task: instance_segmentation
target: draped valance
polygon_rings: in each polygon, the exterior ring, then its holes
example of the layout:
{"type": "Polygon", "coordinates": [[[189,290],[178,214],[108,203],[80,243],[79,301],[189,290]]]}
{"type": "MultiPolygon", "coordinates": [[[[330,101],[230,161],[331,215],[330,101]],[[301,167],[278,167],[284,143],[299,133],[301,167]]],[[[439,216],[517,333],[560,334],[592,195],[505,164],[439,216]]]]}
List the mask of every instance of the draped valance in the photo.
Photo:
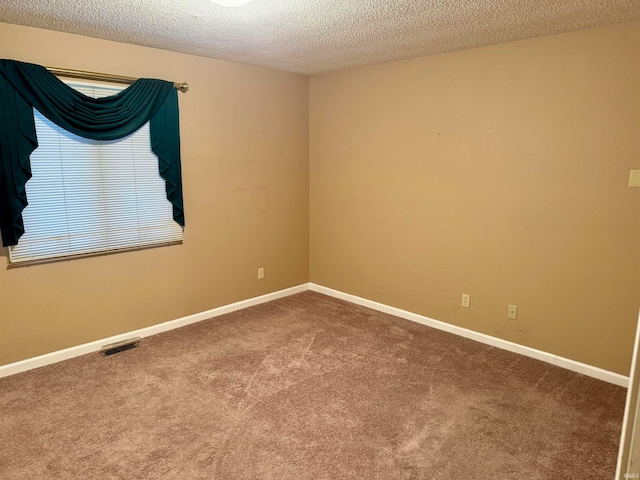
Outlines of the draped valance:
{"type": "Polygon", "coordinates": [[[173,218],[179,225],[184,226],[180,154],[179,124],[177,91],[171,82],[154,79],[140,79],[118,94],[109,97],[94,99],[75,90],[64,83],[42,66],[10,60],[0,60],[0,229],[3,246],[16,245],[24,230],[22,212],[28,203],[25,186],[31,175],[29,155],[38,147],[33,112],[34,108],[58,126],[77,135],[94,140],[113,140],[130,135],[149,121],[151,149],[158,158],[159,173],[165,181],[167,197],[173,207],[173,218]]]}

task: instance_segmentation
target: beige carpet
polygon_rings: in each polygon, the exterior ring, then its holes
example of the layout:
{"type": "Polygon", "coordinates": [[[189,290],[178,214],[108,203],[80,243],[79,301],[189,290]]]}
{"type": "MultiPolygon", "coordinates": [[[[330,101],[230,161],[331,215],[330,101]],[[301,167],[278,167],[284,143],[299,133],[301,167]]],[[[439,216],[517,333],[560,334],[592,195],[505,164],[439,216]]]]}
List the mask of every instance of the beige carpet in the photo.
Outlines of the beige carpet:
{"type": "Polygon", "coordinates": [[[452,479],[507,480],[613,479],[625,397],[623,389],[543,363],[314,293],[306,292],[143,340],[140,348],[108,357],[92,354],[0,380],[0,478],[13,480],[60,479],[227,479],[231,480],[452,479]]]}

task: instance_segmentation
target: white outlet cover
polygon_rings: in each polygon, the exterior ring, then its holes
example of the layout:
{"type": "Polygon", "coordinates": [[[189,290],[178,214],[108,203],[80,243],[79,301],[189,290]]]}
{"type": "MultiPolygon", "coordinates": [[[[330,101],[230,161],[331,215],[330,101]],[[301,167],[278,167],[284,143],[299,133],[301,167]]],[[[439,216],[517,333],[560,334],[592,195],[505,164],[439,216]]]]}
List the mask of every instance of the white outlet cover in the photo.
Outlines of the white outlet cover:
{"type": "Polygon", "coordinates": [[[466,308],[469,308],[470,306],[470,295],[468,294],[462,294],[462,300],[461,305],[466,308]]]}
{"type": "Polygon", "coordinates": [[[640,187],[640,170],[630,170],[629,183],[629,187],[640,187]]]}

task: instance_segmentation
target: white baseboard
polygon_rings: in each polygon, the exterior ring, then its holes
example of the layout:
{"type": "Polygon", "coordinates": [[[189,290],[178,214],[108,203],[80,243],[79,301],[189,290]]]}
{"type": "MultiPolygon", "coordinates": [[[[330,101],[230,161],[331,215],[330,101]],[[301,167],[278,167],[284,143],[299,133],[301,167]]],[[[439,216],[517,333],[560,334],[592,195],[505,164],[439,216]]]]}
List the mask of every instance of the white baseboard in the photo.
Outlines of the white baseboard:
{"type": "Polygon", "coordinates": [[[0,366],[0,378],[62,361],[82,355],[99,351],[102,346],[122,341],[136,337],[146,337],[178,328],[256,305],[309,290],[309,283],[286,289],[241,301],[177,319],[148,327],[102,339],[27,359],[6,365],[0,366]]]}
{"type": "Polygon", "coordinates": [[[629,378],[625,376],[593,366],[504,340],[499,338],[477,332],[433,319],[425,316],[390,306],[312,283],[309,284],[310,290],[340,299],[385,313],[474,340],[485,344],[533,358],[576,372],[623,387],[628,387],[629,378]]]}
{"type": "Polygon", "coordinates": [[[310,290],[347,301],[359,305],[467,338],[489,345],[540,360],[573,371],[617,385],[627,387],[629,382],[628,377],[596,367],[562,357],[440,321],[421,315],[312,283],[307,283],[301,285],[245,300],[156,325],[106,338],[1,366],[0,367],[0,378],[58,362],[82,355],[99,351],[103,346],[135,337],[146,337],[178,328],[263,303],[310,290]]]}

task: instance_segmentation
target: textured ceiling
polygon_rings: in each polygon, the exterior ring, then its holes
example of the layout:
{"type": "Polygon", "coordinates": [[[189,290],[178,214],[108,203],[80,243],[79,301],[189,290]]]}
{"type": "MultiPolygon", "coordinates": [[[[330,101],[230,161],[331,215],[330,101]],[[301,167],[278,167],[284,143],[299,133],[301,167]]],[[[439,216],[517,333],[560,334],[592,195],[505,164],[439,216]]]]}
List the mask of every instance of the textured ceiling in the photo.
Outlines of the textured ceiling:
{"type": "Polygon", "coordinates": [[[74,33],[122,42],[270,67],[305,74],[315,74],[345,68],[440,53],[565,32],[640,20],[640,0],[255,0],[240,8],[221,7],[207,0],[0,0],[0,21],[74,33]]]}

